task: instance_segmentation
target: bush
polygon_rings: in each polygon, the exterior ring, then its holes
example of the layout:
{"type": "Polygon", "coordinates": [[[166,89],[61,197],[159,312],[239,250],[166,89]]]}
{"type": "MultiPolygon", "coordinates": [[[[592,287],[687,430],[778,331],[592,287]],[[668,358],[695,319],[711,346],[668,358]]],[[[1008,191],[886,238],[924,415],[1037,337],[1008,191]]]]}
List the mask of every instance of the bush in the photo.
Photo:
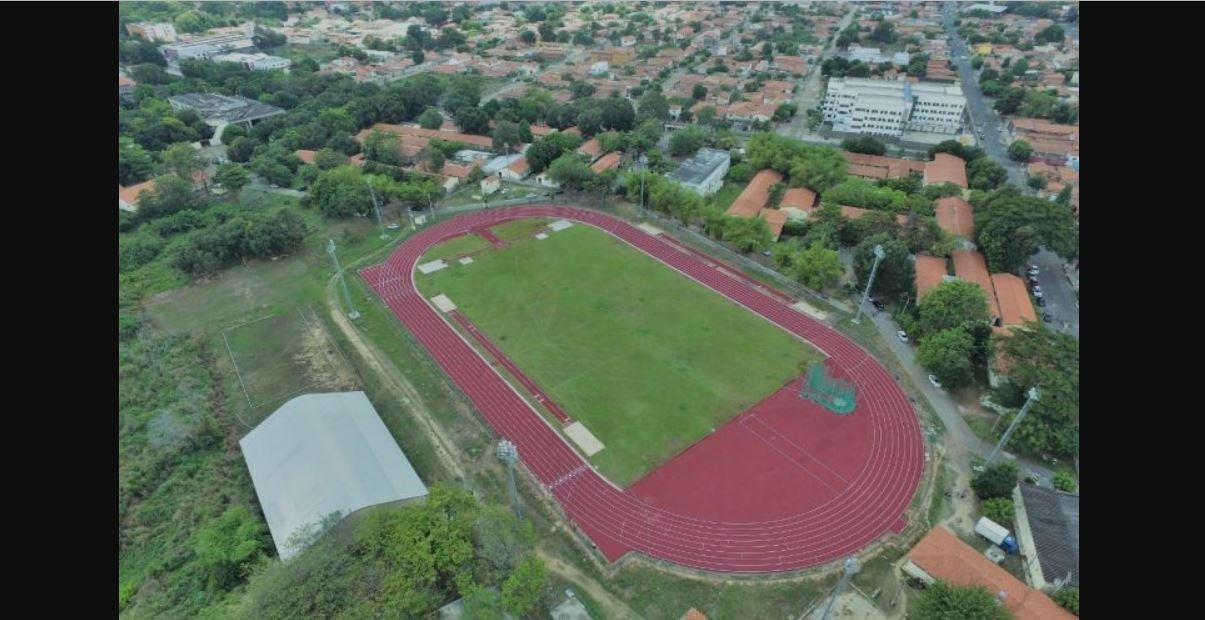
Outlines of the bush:
{"type": "Polygon", "coordinates": [[[987,500],[983,502],[981,507],[983,515],[995,522],[1012,530],[1012,525],[1015,519],[1015,508],[1013,502],[1009,499],[1001,497],[987,500]]]}
{"type": "Polygon", "coordinates": [[[725,180],[736,183],[746,183],[753,177],[753,169],[746,163],[741,163],[732,166],[728,172],[725,180]]]}
{"type": "Polygon", "coordinates": [[[1079,608],[1079,589],[1076,587],[1065,587],[1054,594],[1052,597],[1054,601],[1078,617],[1080,615],[1079,608]]]}
{"type": "Polygon", "coordinates": [[[1074,476],[1068,472],[1064,471],[1057,471],[1052,477],[1052,485],[1058,490],[1066,492],[1075,492],[1077,488],[1077,484],[1074,476]]]}

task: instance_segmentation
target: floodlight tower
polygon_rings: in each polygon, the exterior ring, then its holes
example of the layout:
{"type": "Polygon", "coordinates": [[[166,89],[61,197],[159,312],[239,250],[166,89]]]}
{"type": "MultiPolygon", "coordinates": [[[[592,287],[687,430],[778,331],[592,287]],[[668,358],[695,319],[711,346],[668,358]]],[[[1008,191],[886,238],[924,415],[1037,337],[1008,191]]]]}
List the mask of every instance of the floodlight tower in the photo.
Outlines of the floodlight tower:
{"type": "Polygon", "coordinates": [[[514,465],[518,458],[518,450],[514,443],[508,440],[504,439],[497,444],[496,453],[498,458],[506,463],[509,475],[510,490],[513,506],[517,517],[522,518],[518,499],[514,469],[514,465]]]}
{"type": "Polygon", "coordinates": [[[333,261],[335,266],[336,274],[341,284],[343,292],[347,302],[348,308],[348,317],[353,320],[360,318],[360,313],[355,309],[353,301],[346,284],[342,269],[337,257],[336,245],[332,238],[328,241],[327,250],[333,261]]]}
{"type": "Polygon", "coordinates": [[[859,571],[859,566],[856,557],[848,557],[844,562],[844,573],[835,590],[823,615],[822,620],[829,620],[836,600],[847,586],[853,575],[859,571]]]}
{"type": "Polygon", "coordinates": [[[853,319],[853,323],[859,324],[864,305],[869,297],[878,266],[885,255],[882,245],[875,245],[873,251],[875,258],[864,293],[860,301],[856,315],[853,319]]]}
{"type": "Polygon", "coordinates": [[[993,450],[986,460],[985,465],[990,465],[999,452],[1007,442],[1014,431],[1027,414],[1034,403],[1038,400],[1040,395],[1039,390],[1035,387],[1031,387],[1027,393],[1027,400],[1018,415],[1010,425],[993,450]]]}
{"type": "Polygon", "coordinates": [[[381,232],[380,238],[383,240],[390,238],[384,227],[381,215],[379,201],[372,186],[371,181],[366,179],[366,182],[370,191],[370,195],[373,203],[375,213],[381,232]]]}

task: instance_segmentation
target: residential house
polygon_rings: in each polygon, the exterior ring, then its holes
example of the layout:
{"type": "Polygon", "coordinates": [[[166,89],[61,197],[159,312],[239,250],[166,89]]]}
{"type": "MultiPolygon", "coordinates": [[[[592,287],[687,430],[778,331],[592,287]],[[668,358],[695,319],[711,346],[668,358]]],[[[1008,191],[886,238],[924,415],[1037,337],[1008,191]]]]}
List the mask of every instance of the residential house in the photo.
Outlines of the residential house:
{"type": "Polygon", "coordinates": [[[936,153],[933,161],[926,163],[924,167],[924,185],[930,185],[944,183],[952,183],[964,189],[968,189],[965,160],[948,153],[936,153]]]}
{"type": "Polygon", "coordinates": [[[915,262],[915,284],[917,293],[918,303],[932,290],[944,282],[954,278],[948,275],[947,258],[928,255],[917,255],[915,262]]]}
{"type": "Polygon", "coordinates": [[[751,218],[757,216],[758,212],[766,205],[769,197],[770,187],[782,181],[782,175],[773,169],[765,169],[758,172],[750,181],[743,191],[737,197],[727,211],[728,215],[745,218],[751,218]]]}
{"type": "Polygon", "coordinates": [[[596,174],[602,174],[603,172],[617,168],[620,164],[622,159],[622,152],[618,151],[613,151],[604,155],[591,165],[592,171],[596,174]]]}
{"type": "Polygon", "coordinates": [[[480,183],[481,195],[489,195],[493,194],[499,190],[501,185],[501,180],[499,176],[492,176],[485,177],[480,183]]]}
{"type": "Polygon", "coordinates": [[[530,173],[530,166],[525,157],[521,156],[513,161],[499,172],[500,175],[503,179],[511,181],[519,181],[527,177],[530,173]]]}
{"type": "Polygon", "coordinates": [[[954,196],[937,199],[935,206],[935,216],[938,226],[943,230],[953,235],[967,239],[973,239],[973,213],[971,205],[960,197],[954,196]]]}
{"type": "Polygon", "coordinates": [[[813,191],[804,187],[795,187],[789,189],[785,192],[779,205],[779,209],[787,214],[788,219],[793,220],[805,220],[816,204],[817,194],[813,191]]]}
{"type": "Polygon", "coordinates": [[[991,280],[1000,312],[1001,327],[1010,328],[1023,326],[1027,322],[1037,321],[1038,317],[1030,299],[1028,290],[1024,281],[1016,275],[1007,273],[991,274],[991,280]]]}
{"type": "Polygon", "coordinates": [[[964,250],[956,250],[951,253],[955,269],[955,274],[958,278],[978,285],[983,292],[987,305],[990,322],[994,325],[998,324],[1002,316],[991,277],[988,271],[985,260],[982,254],[976,251],[964,250]]]}

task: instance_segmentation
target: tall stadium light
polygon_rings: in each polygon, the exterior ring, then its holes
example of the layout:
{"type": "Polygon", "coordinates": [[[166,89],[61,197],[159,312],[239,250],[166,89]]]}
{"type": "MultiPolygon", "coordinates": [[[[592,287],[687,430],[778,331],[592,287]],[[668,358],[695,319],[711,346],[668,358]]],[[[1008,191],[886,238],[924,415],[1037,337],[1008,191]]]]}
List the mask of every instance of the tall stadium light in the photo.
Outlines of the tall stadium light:
{"type": "Polygon", "coordinates": [[[638,156],[637,161],[640,166],[641,174],[641,180],[640,199],[641,215],[645,216],[644,192],[645,174],[647,159],[643,152],[638,156]]]}
{"type": "Polygon", "coordinates": [[[857,312],[852,323],[859,324],[864,305],[869,297],[876,273],[878,267],[882,259],[886,257],[882,245],[875,245],[873,249],[875,260],[872,267],[864,293],[859,303],[857,312]]]}
{"type": "Polygon", "coordinates": [[[1034,403],[1038,400],[1040,395],[1039,390],[1035,387],[1031,387],[1027,393],[1027,400],[1020,412],[1003,435],[985,462],[985,466],[990,465],[1011,436],[1014,431],[1027,414],[1034,403]]]}
{"type": "Polygon", "coordinates": [[[383,224],[380,209],[379,201],[372,186],[371,181],[366,179],[366,182],[370,191],[370,195],[373,203],[375,213],[381,232],[380,238],[383,240],[390,238],[383,224]]]}
{"type": "Polygon", "coordinates": [[[347,316],[354,321],[360,317],[360,313],[355,309],[353,301],[346,284],[342,269],[337,256],[336,245],[332,238],[328,241],[327,250],[333,261],[335,266],[336,274],[341,284],[348,307],[348,312],[347,316]]]}
{"type": "Polygon", "coordinates": [[[822,620],[829,620],[831,616],[833,608],[837,599],[851,580],[853,575],[859,571],[859,565],[855,557],[848,557],[844,562],[844,573],[835,590],[827,606],[823,615],[822,620]]]}
{"type": "Polygon", "coordinates": [[[511,441],[503,439],[498,443],[496,451],[498,458],[506,463],[508,469],[509,477],[510,490],[513,506],[517,517],[521,519],[522,517],[517,494],[516,482],[514,470],[514,465],[518,458],[518,451],[516,446],[511,441]]]}

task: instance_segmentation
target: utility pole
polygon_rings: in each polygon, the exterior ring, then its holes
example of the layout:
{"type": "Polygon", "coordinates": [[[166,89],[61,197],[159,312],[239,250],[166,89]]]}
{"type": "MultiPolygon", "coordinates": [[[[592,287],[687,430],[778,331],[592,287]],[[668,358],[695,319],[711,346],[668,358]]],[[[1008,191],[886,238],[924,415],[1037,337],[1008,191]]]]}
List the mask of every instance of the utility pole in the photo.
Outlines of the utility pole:
{"type": "Polygon", "coordinates": [[[637,162],[640,166],[641,174],[641,178],[640,201],[641,215],[645,216],[644,193],[645,171],[647,159],[643,151],[638,155],[637,162]]]}
{"type": "Polygon", "coordinates": [[[432,224],[436,223],[435,222],[436,213],[434,205],[429,192],[426,195],[431,210],[432,224]]]}
{"type": "Polygon", "coordinates": [[[373,203],[375,213],[381,232],[380,238],[384,240],[389,238],[382,221],[379,202],[371,183],[371,181],[366,179],[366,182],[370,191],[370,195],[373,203]]]}
{"type": "Polygon", "coordinates": [[[518,458],[518,451],[516,446],[509,440],[503,439],[497,444],[496,453],[498,458],[506,463],[509,475],[510,491],[514,510],[518,518],[522,518],[520,507],[517,495],[517,491],[514,470],[514,465],[518,458]]]}
{"type": "Polygon", "coordinates": [[[335,241],[332,239],[328,241],[327,250],[333,261],[335,266],[337,276],[341,284],[348,307],[348,317],[353,320],[360,318],[360,313],[355,309],[353,301],[346,284],[342,269],[337,257],[335,241]]]}
{"type": "Polygon", "coordinates": [[[1025,417],[1034,403],[1038,400],[1040,395],[1039,390],[1035,387],[1031,387],[1027,393],[1028,398],[1017,417],[1014,420],[999,441],[985,462],[985,466],[990,465],[994,459],[1009,439],[1014,431],[1025,417]]]}
{"type": "Polygon", "coordinates": [[[881,261],[885,256],[885,252],[881,245],[876,245],[873,249],[875,260],[872,267],[864,293],[860,301],[856,315],[852,320],[854,324],[859,324],[864,305],[869,297],[877,269],[881,261]]]}
{"type": "Polygon", "coordinates": [[[836,600],[847,586],[853,575],[859,571],[859,566],[855,557],[848,557],[844,562],[844,573],[835,590],[823,615],[822,620],[829,620],[836,600]]]}

